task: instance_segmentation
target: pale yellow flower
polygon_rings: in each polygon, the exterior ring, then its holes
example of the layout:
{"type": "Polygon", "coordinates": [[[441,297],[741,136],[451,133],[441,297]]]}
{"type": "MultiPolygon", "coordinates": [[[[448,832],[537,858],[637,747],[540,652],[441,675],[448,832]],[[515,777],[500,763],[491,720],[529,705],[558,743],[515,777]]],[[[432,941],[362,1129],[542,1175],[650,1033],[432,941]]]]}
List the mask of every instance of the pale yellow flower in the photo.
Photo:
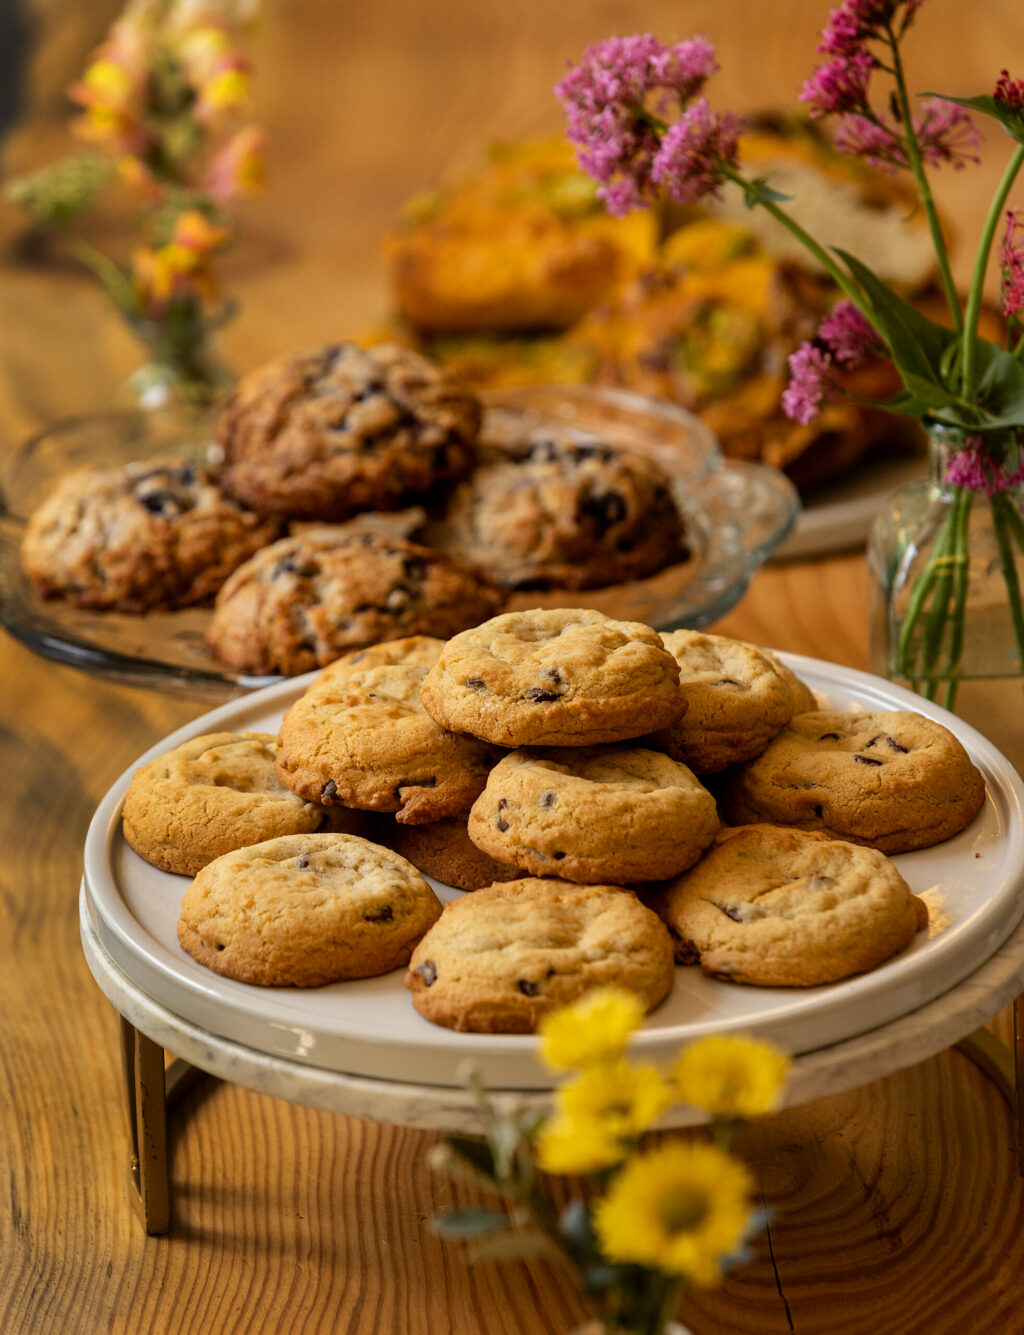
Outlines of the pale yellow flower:
{"type": "Polygon", "coordinates": [[[634,994],[618,988],[601,988],[590,991],[574,1004],[551,1012],[543,1018],[539,1027],[539,1054],[544,1062],[555,1070],[571,1070],[621,1058],[630,1035],[641,1025],[644,1014],[643,1005],[634,994]]]}
{"type": "Polygon", "coordinates": [[[567,1122],[598,1120],[613,1134],[622,1139],[635,1139],[652,1126],[673,1101],[673,1092],[658,1070],[651,1065],[632,1065],[623,1060],[588,1067],[574,1080],[562,1086],[557,1094],[557,1107],[567,1122]]]}
{"type": "Polygon", "coordinates": [[[741,1245],[749,1220],[749,1196],[754,1183],[744,1164],[713,1146],[673,1141],[630,1160],[611,1184],[605,1197],[594,1208],[594,1225],[603,1255],[611,1262],[635,1264],[686,1277],[701,1286],[712,1286],[720,1279],[722,1259],[741,1245]]]}
{"type": "Polygon", "coordinates": [[[536,1141],[537,1162],[544,1171],[554,1174],[587,1174],[611,1167],[622,1161],[626,1151],[621,1139],[604,1123],[598,1119],[591,1119],[556,1117],[544,1126],[536,1141]]]}
{"type": "Polygon", "coordinates": [[[751,1117],[768,1113],[779,1106],[790,1063],[789,1057],[770,1044],[740,1036],[712,1035],[696,1042],[681,1052],[673,1065],[672,1072],[678,1096],[684,1102],[722,1117],[751,1117]]]}

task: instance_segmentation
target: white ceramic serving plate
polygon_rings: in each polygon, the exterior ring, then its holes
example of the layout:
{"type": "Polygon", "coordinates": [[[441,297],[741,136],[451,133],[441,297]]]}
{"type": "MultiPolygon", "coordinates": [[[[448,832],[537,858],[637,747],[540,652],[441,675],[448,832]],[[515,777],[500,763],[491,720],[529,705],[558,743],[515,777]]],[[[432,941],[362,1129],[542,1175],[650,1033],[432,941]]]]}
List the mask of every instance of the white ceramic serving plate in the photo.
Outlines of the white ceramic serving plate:
{"type": "MultiPolygon", "coordinates": [[[[671,1058],[682,1043],[711,1032],[746,1032],[774,1041],[793,1053],[807,1052],[850,1038],[906,1014],[956,986],[994,953],[1024,915],[1024,785],[1008,762],[986,739],[941,709],[879,678],[795,655],[781,655],[828,707],[843,709],[917,709],[955,730],[985,775],[988,791],[985,806],[969,828],[945,843],[894,859],[905,878],[930,906],[931,924],[904,953],[866,975],[812,989],[751,988],[705,978],[697,968],[679,968],[672,994],[647,1021],[635,1040],[635,1055],[655,1061],[671,1058]]],[[[262,1052],[337,1072],[414,1084],[455,1085],[459,1063],[471,1057],[491,1088],[525,1089],[550,1087],[554,1079],[537,1061],[533,1037],[460,1034],[430,1024],[413,1010],[401,969],[383,977],[308,990],[260,988],[221,978],[200,966],[176,945],[176,921],[188,879],[157,871],[127,847],[120,830],[120,808],[135,765],[115,783],[93,816],[84,851],[87,906],[102,944],[125,973],[155,1001],[206,1031],[262,1052]]],[[[210,712],[162,741],[138,760],[142,764],[192,736],[218,730],[275,731],[284,709],[303,691],[310,678],[299,678],[261,691],[210,712]]],[[[437,886],[443,900],[460,892],[437,886]]]]}

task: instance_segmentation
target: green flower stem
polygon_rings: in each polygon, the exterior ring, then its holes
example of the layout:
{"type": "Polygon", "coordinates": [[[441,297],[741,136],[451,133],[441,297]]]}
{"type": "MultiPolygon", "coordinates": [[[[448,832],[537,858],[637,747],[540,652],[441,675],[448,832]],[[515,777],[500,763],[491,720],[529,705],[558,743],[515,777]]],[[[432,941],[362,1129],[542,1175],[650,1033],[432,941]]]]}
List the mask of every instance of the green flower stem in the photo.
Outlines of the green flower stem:
{"type": "MultiPolygon", "coordinates": [[[[949,550],[939,569],[932,603],[924,628],[922,651],[921,673],[931,684],[927,698],[934,698],[936,677],[947,626],[953,623],[952,639],[955,639],[955,613],[950,617],[950,606],[960,579],[966,580],[966,569],[969,559],[966,542],[967,520],[973,497],[971,492],[955,489],[949,515],[950,535],[949,550]]],[[[950,648],[947,670],[949,676],[955,676],[959,660],[954,661],[950,648]]],[[[962,606],[959,610],[962,619],[963,611],[962,606]]]]}
{"type": "Polygon", "coordinates": [[[983,295],[984,280],[994,236],[1008,195],[1024,161],[1024,144],[1018,145],[1006,169],[991,203],[978,246],[963,325],[962,397],[971,403],[976,399],[977,364],[977,326],[983,295]]]}
{"type": "MultiPolygon", "coordinates": [[[[924,569],[915,580],[906,614],[902,623],[897,651],[896,672],[916,683],[921,674],[916,670],[915,661],[921,651],[914,641],[925,606],[940,580],[940,574],[951,558],[954,536],[954,515],[948,511],[943,519],[931,556],[924,569]]],[[[927,615],[929,621],[938,616],[944,621],[945,611],[938,609],[934,599],[927,615]]]]}
{"type": "Polygon", "coordinates": [[[991,499],[994,523],[994,531],[999,548],[1002,567],[1007,589],[1009,608],[1021,665],[1024,666],[1024,611],[1022,607],[1020,583],[1017,573],[1011,539],[1015,535],[1019,545],[1024,552],[1024,524],[1011,499],[1004,493],[996,493],[991,499]]]}
{"type": "Polygon", "coordinates": [[[756,183],[749,180],[723,160],[719,159],[719,165],[723,175],[738,185],[748,197],[753,197],[756,202],[780,222],[818,261],[833,278],[847,296],[867,318],[871,319],[871,306],[865,303],[865,296],[846,274],[832,256],[789,214],[773,200],[757,194],[756,183]]]}
{"type": "Polygon", "coordinates": [[[905,141],[910,168],[915,178],[928,223],[942,283],[955,331],[959,334],[964,327],[964,319],[961,313],[960,301],[949,263],[948,253],[939,218],[925,170],[914,128],[909,99],[899,48],[899,40],[889,27],[889,43],[892,50],[894,63],[892,72],[895,82],[900,114],[906,132],[905,141]]]}
{"type": "Polygon", "coordinates": [[[953,606],[951,618],[945,693],[943,702],[945,707],[952,710],[958,689],[966,626],[966,608],[969,579],[969,520],[975,494],[965,490],[957,498],[957,516],[954,543],[956,562],[953,569],[953,606]]]}
{"type": "Polygon", "coordinates": [[[64,241],[72,255],[99,278],[118,307],[127,314],[135,312],[137,305],[134,289],[130,281],[115,263],[82,238],[65,232],[64,241]]]}

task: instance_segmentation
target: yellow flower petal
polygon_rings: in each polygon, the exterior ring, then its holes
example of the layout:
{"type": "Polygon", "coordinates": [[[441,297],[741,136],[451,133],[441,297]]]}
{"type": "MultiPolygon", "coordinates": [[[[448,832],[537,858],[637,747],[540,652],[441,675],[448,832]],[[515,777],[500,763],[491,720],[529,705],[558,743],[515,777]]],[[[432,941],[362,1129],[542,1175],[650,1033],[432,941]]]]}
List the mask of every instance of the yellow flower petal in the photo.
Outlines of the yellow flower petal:
{"type": "Polygon", "coordinates": [[[636,1264],[683,1276],[702,1286],[711,1286],[720,1279],[722,1259],[737,1248],[745,1235],[749,1217],[749,1198],[754,1182],[745,1166],[730,1155],[710,1145],[673,1141],[630,1160],[618,1175],[594,1210],[594,1225],[603,1254],[611,1262],[636,1264]]]}
{"type": "Polygon", "coordinates": [[[645,1131],[651,1128],[673,1100],[673,1092],[656,1068],[649,1065],[633,1065],[621,1060],[587,1067],[580,1076],[559,1088],[556,1104],[568,1122],[598,1120],[616,1137],[635,1140],[645,1131]]]}
{"type": "Polygon", "coordinates": [[[544,1171],[555,1174],[587,1174],[611,1167],[622,1161],[626,1151],[620,1139],[599,1121],[576,1118],[570,1120],[557,1117],[543,1127],[536,1140],[537,1161],[544,1171]]]}
{"type": "Polygon", "coordinates": [[[629,1037],[642,1023],[644,1012],[642,1004],[634,994],[615,988],[601,988],[589,992],[573,1005],[555,1010],[544,1017],[539,1028],[539,1054],[546,1064],[557,1070],[579,1069],[599,1062],[618,1059],[622,1056],[629,1037]]]}
{"type": "Polygon", "coordinates": [[[672,1073],[679,1098],[686,1103],[723,1117],[749,1117],[766,1114],[779,1106],[791,1059],[772,1045],[745,1037],[721,1035],[701,1039],[680,1053],[673,1066],[672,1073]]]}

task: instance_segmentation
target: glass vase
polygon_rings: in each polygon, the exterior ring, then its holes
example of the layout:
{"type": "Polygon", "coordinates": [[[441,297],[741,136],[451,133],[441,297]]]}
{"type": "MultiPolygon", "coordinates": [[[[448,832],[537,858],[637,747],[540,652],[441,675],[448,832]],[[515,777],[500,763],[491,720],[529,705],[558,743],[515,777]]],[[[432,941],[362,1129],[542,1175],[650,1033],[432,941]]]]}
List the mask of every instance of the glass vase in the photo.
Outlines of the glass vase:
{"type": "Polygon", "coordinates": [[[979,486],[956,485],[950,481],[950,463],[971,444],[961,431],[933,423],[929,428],[929,477],[896,490],[875,522],[868,543],[868,562],[872,576],[871,659],[873,671],[943,705],[988,737],[1020,771],[1024,771],[1024,614],[1021,591],[1024,586],[1024,487],[1012,481],[1021,466],[1021,439],[1015,434],[990,443],[999,466],[974,473],[979,486]]]}
{"type": "MultiPolygon", "coordinates": [[[[611,1326],[600,1320],[592,1320],[575,1329],[570,1335],[626,1335],[629,1329],[619,1326],[611,1326]]],[[[662,1327],[658,1335],[694,1335],[690,1328],[674,1320],[668,1320],[662,1327]]]]}
{"type": "Polygon", "coordinates": [[[214,407],[236,383],[237,377],[220,356],[216,345],[219,332],[235,313],[236,307],[229,303],[212,315],[196,310],[173,310],[163,319],[128,318],[129,327],[145,349],[145,361],[128,377],[124,387],[124,396],[130,405],[147,411],[173,408],[206,409],[214,407]]]}

